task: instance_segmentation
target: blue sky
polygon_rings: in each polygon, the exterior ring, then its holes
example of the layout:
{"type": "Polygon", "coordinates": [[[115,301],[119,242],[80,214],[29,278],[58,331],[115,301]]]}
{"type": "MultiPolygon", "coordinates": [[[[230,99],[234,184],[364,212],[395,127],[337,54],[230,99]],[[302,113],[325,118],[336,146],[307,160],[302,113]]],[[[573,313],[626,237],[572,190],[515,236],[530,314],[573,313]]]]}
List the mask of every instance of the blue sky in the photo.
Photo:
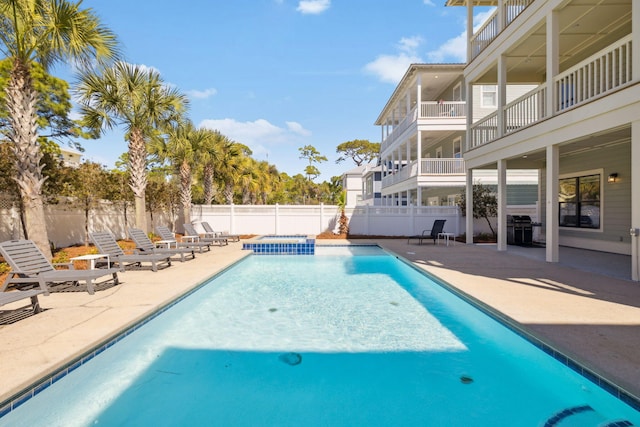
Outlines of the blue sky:
{"type": "MultiPolygon", "coordinates": [[[[306,162],[299,158],[298,148],[310,144],[329,159],[317,166],[322,173],[315,181],[324,181],[355,166],[350,160],[336,165],[336,146],[345,141],[363,139],[380,142],[381,129],[373,124],[409,65],[424,62],[465,62],[465,7],[444,8],[444,0],[244,0],[221,1],[213,0],[157,1],[121,0],[85,0],[82,6],[90,8],[119,36],[125,61],[155,68],[167,83],[174,85],[190,99],[189,118],[197,125],[220,130],[223,134],[250,147],[255,159],[268,161],[290,175],[303,173],[306,162]]],[[[127,148],[122,131],[108,132],[98,141],[82,141],[85,159],[98,162],[112,168],[115,161],[127,148]]],[[[65,70],[53,73],[67,79],[65,70]]]]}

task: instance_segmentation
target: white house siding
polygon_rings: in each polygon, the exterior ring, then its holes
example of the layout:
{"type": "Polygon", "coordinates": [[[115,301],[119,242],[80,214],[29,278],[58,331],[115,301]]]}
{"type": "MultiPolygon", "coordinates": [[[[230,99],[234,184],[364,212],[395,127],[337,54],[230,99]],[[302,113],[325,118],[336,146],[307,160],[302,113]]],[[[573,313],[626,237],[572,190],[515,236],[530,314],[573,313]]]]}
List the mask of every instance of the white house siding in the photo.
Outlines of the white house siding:
{"type": "MultiPolygon", "coordinates": [[[[620,144],[581,154],[560,157],[560,176],[568,174],[574,174],[586,171],[601,170],[603,177],[601,191],[601,217],[602,231],[573,229],[565,227],[559,227],[561,245],[631,255],[631,238],[629,231],[631,220],[631,164],[630,160],[631,152],[631,144],[629,140],[620,144]],[[607,176],[611,173],[617,173],[618,177],[616,183],[607,183],[607,176]]],[[[546,191],[546,181],[541,179],[541,192],[544,201],[546,191]]],[[[545,204],[541,202],[542,212],[541,218],[545,218],[546,213],[545,204]]]]}

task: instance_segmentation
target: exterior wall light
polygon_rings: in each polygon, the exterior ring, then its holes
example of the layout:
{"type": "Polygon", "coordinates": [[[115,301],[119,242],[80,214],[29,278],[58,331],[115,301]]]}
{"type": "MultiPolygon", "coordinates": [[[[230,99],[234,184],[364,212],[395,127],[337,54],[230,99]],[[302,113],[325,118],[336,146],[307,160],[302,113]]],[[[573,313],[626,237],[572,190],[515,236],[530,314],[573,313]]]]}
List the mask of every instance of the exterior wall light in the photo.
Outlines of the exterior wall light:
{"type": "Polygon", "coordinates": [[[610,183],[615,183],[617,180],[618,174],[616,173],[612,173],[608,175],[607,182],[610,183]]]}

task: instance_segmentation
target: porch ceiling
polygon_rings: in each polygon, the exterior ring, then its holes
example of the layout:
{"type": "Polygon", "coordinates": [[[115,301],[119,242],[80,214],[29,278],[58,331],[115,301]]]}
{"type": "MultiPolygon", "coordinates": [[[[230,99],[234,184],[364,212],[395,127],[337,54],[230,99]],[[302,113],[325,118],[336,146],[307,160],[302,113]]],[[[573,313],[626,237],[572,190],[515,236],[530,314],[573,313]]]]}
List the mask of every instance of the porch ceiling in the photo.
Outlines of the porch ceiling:
{"type": "MultiPolygon", "coordinates": [[[[567,69],[599,50],[604,48],[626,35],[631,33],[632,14],[632,0],[571,0],[562,9],[558,10],[559,28],[560,71],[567,69]]],[[[546,70],[546,26],[543,22],[528,34],[523,37],[506,52],[507,64],[507,74],[509,82],[532,83],[539,83],[544,81],[546,70]]],[[[497,70],[495,66],[490,69],[479,79],[478,83],[496,83],[497,70]]]]}
{"type": "MultiPolygon", "coordinates": [[[[601,150],[614,145],[629,142],[631,137],[631,130],[629,126],[611,130],[597,134],[590,135],[589,137],[576,140],[568,141],[560,146],[560,157],[566,157],[591,151],[601,150]]],[[[508,168],[513,169],[542,168],[546,162],[546,153],[545,149],[526,153],[520,156],[508,159],[508,168]]]]}

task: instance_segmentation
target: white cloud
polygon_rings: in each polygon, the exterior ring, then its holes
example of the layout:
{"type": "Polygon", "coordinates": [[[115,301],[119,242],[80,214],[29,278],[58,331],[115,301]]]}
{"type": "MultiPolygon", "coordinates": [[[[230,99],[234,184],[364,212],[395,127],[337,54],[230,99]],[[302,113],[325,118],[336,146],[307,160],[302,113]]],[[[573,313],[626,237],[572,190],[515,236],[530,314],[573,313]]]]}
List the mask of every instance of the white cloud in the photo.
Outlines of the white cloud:
{"type": "Polygon", "coordinates": [[[264,119],[258,119],[254,121],[240,122],[230,118],[223,119],[205,119],[198,126],[202,127],[217,130],[229,138],[237,142],[247,145],[255,152],[262,152],[265,146],[291,142],[296,143],[300,142],[300,136],[305,137],[311,135],[310,131],[306,130],[303,126],[296,122],[286,122],[287,128],[279,127],[264,119]]]}
{"type": "Polygon", "coordinates": [[[424,40],[418,36],[402,38],[397,47],[400,52],[395,55],[380,55],[373,61],[365,65],[365,71],[376,76],[382,81],[395,84],[399,82],[406,71],[410,64],[423,62],[416,52],[424,40]]]}
{"type": "Polygon", "coordinates": [[[190,97],[197,99],[206,99],[213,96],[217,94],[217,90],[214,88],[209,88],[201,91],[199,90],[192,90],[186,91],[186,94],[190,97]]]}
{"type": "Polygon", "coordinates": [[[289,130],[294,133],[304,136],[310,136],[311,132],[308,130],[304,129],[302,125],[296,122],[285,122],[289,130]]]}
{"type": "MultiPolygon", "coordinates": [[[[433,62],[466,62],[466,56],[467,40],[466,29],[465,29],[457,36],[448,40],[435,50],[428,52],[427,55],[428,61],[433,62]]],[[[481,12],[474,16],[474,32],[481,27],[484,23],[494,12],[495,8],[491,8],[481,12]]]]}
{"type": "Polygon", "coordinates": [[[431,0],[424,0],[424,4],[430,6],[435,6],[435,3],[431,0]]]}
{"type": "Polygon", "coordinates": [[[458,62],[462,63],[466,62],[466,49],[467,45],[466,38],[466,31],[456,37],[448,40],[437,49],[429,52],[427,54],[428,61],[437,63],[448,62],[458,62]]]}
{"type": "Polygon", "coordinates": [[[303,14],[319,14],[327,10],[330,6],[330,0],[303,0],[298,3],[296,10],[303,14]]]}

